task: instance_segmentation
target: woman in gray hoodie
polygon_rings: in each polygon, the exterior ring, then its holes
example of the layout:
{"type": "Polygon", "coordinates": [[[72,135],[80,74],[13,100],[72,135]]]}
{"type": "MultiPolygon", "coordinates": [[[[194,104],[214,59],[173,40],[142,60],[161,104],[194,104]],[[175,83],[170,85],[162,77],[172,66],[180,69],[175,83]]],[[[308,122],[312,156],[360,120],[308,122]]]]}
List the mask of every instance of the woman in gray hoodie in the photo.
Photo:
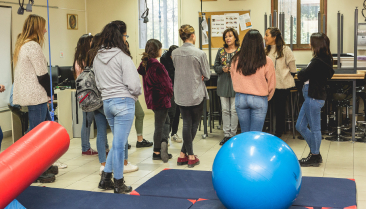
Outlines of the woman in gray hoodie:
{"type": "Polygon", "coordinates": [[[113,21],[104,27],[101,36],[101,40],[97,43],[97,47],[90,52],[96,54],[93,65],[95,73],[96,84],[101,93],[103,101],[104,111],[113,134],[113,145],[108,155],[106,164],[98,187],[102,189],[114,189],[114,193],[128,193],[132,191],[132,187],[125,185],[123,176],[124,162],[124,149],[133,123],[135,110],[135,103],[141,93],[141,86],[139,77],[135,66],[131,58],[130,52],[125,44],[126,38],[126,24],[121,21],[113,21]],[[112,171],[114,174],[114,184],[112,180],[112,171]]]}

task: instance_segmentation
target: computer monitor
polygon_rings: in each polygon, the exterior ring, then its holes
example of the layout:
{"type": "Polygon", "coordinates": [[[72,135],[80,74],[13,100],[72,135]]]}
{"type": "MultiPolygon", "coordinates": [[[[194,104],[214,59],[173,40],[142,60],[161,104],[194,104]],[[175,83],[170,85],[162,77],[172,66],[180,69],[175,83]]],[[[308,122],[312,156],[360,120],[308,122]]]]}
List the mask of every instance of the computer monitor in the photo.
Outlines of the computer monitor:
{"type": "MultiPolygon", "coordinates": [[[[58,66],[53,66],[51,67],[52,77],[52,86],[54,87],[58,85],[59,81],[59,70],[58,66]]],[[[49,70],[49,65],[47,69],[49,70]]],[[[48,72],[49,74],[49,71],[48,72]]]]}
{"type": "Polygon", "coordinates": [[[73,89],[75,89],[75,80],[74,75],[72,70],[72,66],[60,66],[58,67],[59,71],[59,81],[58,86],[69,86],[73,89]]]}

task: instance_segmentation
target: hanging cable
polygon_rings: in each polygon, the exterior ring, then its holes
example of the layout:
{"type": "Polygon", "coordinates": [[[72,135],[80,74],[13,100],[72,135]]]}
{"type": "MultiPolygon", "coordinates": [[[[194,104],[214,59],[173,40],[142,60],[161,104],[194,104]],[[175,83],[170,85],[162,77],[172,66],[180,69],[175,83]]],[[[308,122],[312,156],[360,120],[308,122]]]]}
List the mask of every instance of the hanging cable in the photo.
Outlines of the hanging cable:
{"type": "Polygon", "coordinates": [[[363,4],[364,9],[363,7],[362,12],[362,14],[365,19],[366,22],[366,17],[364,13],[364,10],[366,10],[366,0],[365,0],[363,4]]]}
{"type": "Polygon", "coordinates": [[[149,8],[147,8],[147,4],[146,0],[145,1],[145,6],[146,10],[144,12],[141,17],[142,18],[144,19],[144,23],[150,22],[149,21],[148,16],[149,12],[149,8]]]}
{"type": "Polygon", "coordinates": [[[50,27],[49,10],[49,0],[47,0],[47,9],[48,25],[48,35],[49,51],[49,67],[50,80],[51,96],[51,110],[50,114],[51,116],[51,120],[54,121],[54,115],[53,98],[53,90],[52,85],[53,87],[52,80],[52,67],[51,56],[51,52],[50,35],[50,27]]]}

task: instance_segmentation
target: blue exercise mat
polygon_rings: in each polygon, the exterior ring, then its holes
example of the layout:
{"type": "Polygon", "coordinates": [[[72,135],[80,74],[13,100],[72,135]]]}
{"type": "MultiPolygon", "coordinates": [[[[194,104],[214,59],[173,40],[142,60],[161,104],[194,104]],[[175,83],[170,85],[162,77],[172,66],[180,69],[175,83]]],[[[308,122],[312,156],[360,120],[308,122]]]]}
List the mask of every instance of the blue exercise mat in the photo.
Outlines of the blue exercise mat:
{"type": "Polygon", "coordinates": [[[297,206],[316,207],[322,207],[343,208],[347,207],[356,206],[356,184],[354,180],[337,178],[313,177],[303,177],[302,182],[302,186],[298,197],[293,204],[297,206]]]}
{"type": "Polygon", "coordinates": [[[184,170],[170,169],[168,170],[164,170],[159,173],[146,182],[136,189],[134,194],[144,196],[155,196],[176,198],[189,199],[194,199],[196,200],[200,198],[213,200],[214,199],[219,200],[214,190],[212,182],[212,172],[208,171],[198,171],[184,170]]]}
{"type": "MultiPolygon", "coordinates": [[[[136,189],[134,194],[142,196],[156,196],[197,200],[200,199],[219,200],[213,188],[212,181],[212,171],[197,171],[185,170],[169,169],[161,172],[136,189]]],[[[331,207],[335,209],[356,206],[356,186],[355,181],[347,179],[316,177],[303,177],[302,187],[298,197],[292,206],[315,207],[331,207]]],[[[230,177],[228,173],[228,178],[230,177]]]]}
{"type": "Polygon", "coordinates": [[[101,209],[99,208],[118,209],[124,208],[133,209],[144,209],[142,208],[157,209],[171,208],[178,209],[187,209],[191,207],[193,203],[186,199],[178,199],[147,196],[138,196],[118,194],[111,193],[93,192],[74,190],[40,187],[35,187],[31,186],[16,198],[26,209],[52,209],[101,209]]]}

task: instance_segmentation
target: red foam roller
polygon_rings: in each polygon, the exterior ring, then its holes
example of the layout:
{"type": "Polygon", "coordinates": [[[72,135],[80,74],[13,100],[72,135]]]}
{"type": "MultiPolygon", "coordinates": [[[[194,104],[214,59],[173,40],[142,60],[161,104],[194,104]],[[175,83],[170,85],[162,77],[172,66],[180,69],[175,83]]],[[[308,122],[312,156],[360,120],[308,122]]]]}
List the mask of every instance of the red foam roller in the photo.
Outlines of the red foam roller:
{"type": "Polygon", "coordinates": [[[70,142],[70,138],[67,132],[59,123],[48,121],[40,124],[0,154],[0,208],[4,208],[28,187],[59,158],[68,150],[70,142]]]}

